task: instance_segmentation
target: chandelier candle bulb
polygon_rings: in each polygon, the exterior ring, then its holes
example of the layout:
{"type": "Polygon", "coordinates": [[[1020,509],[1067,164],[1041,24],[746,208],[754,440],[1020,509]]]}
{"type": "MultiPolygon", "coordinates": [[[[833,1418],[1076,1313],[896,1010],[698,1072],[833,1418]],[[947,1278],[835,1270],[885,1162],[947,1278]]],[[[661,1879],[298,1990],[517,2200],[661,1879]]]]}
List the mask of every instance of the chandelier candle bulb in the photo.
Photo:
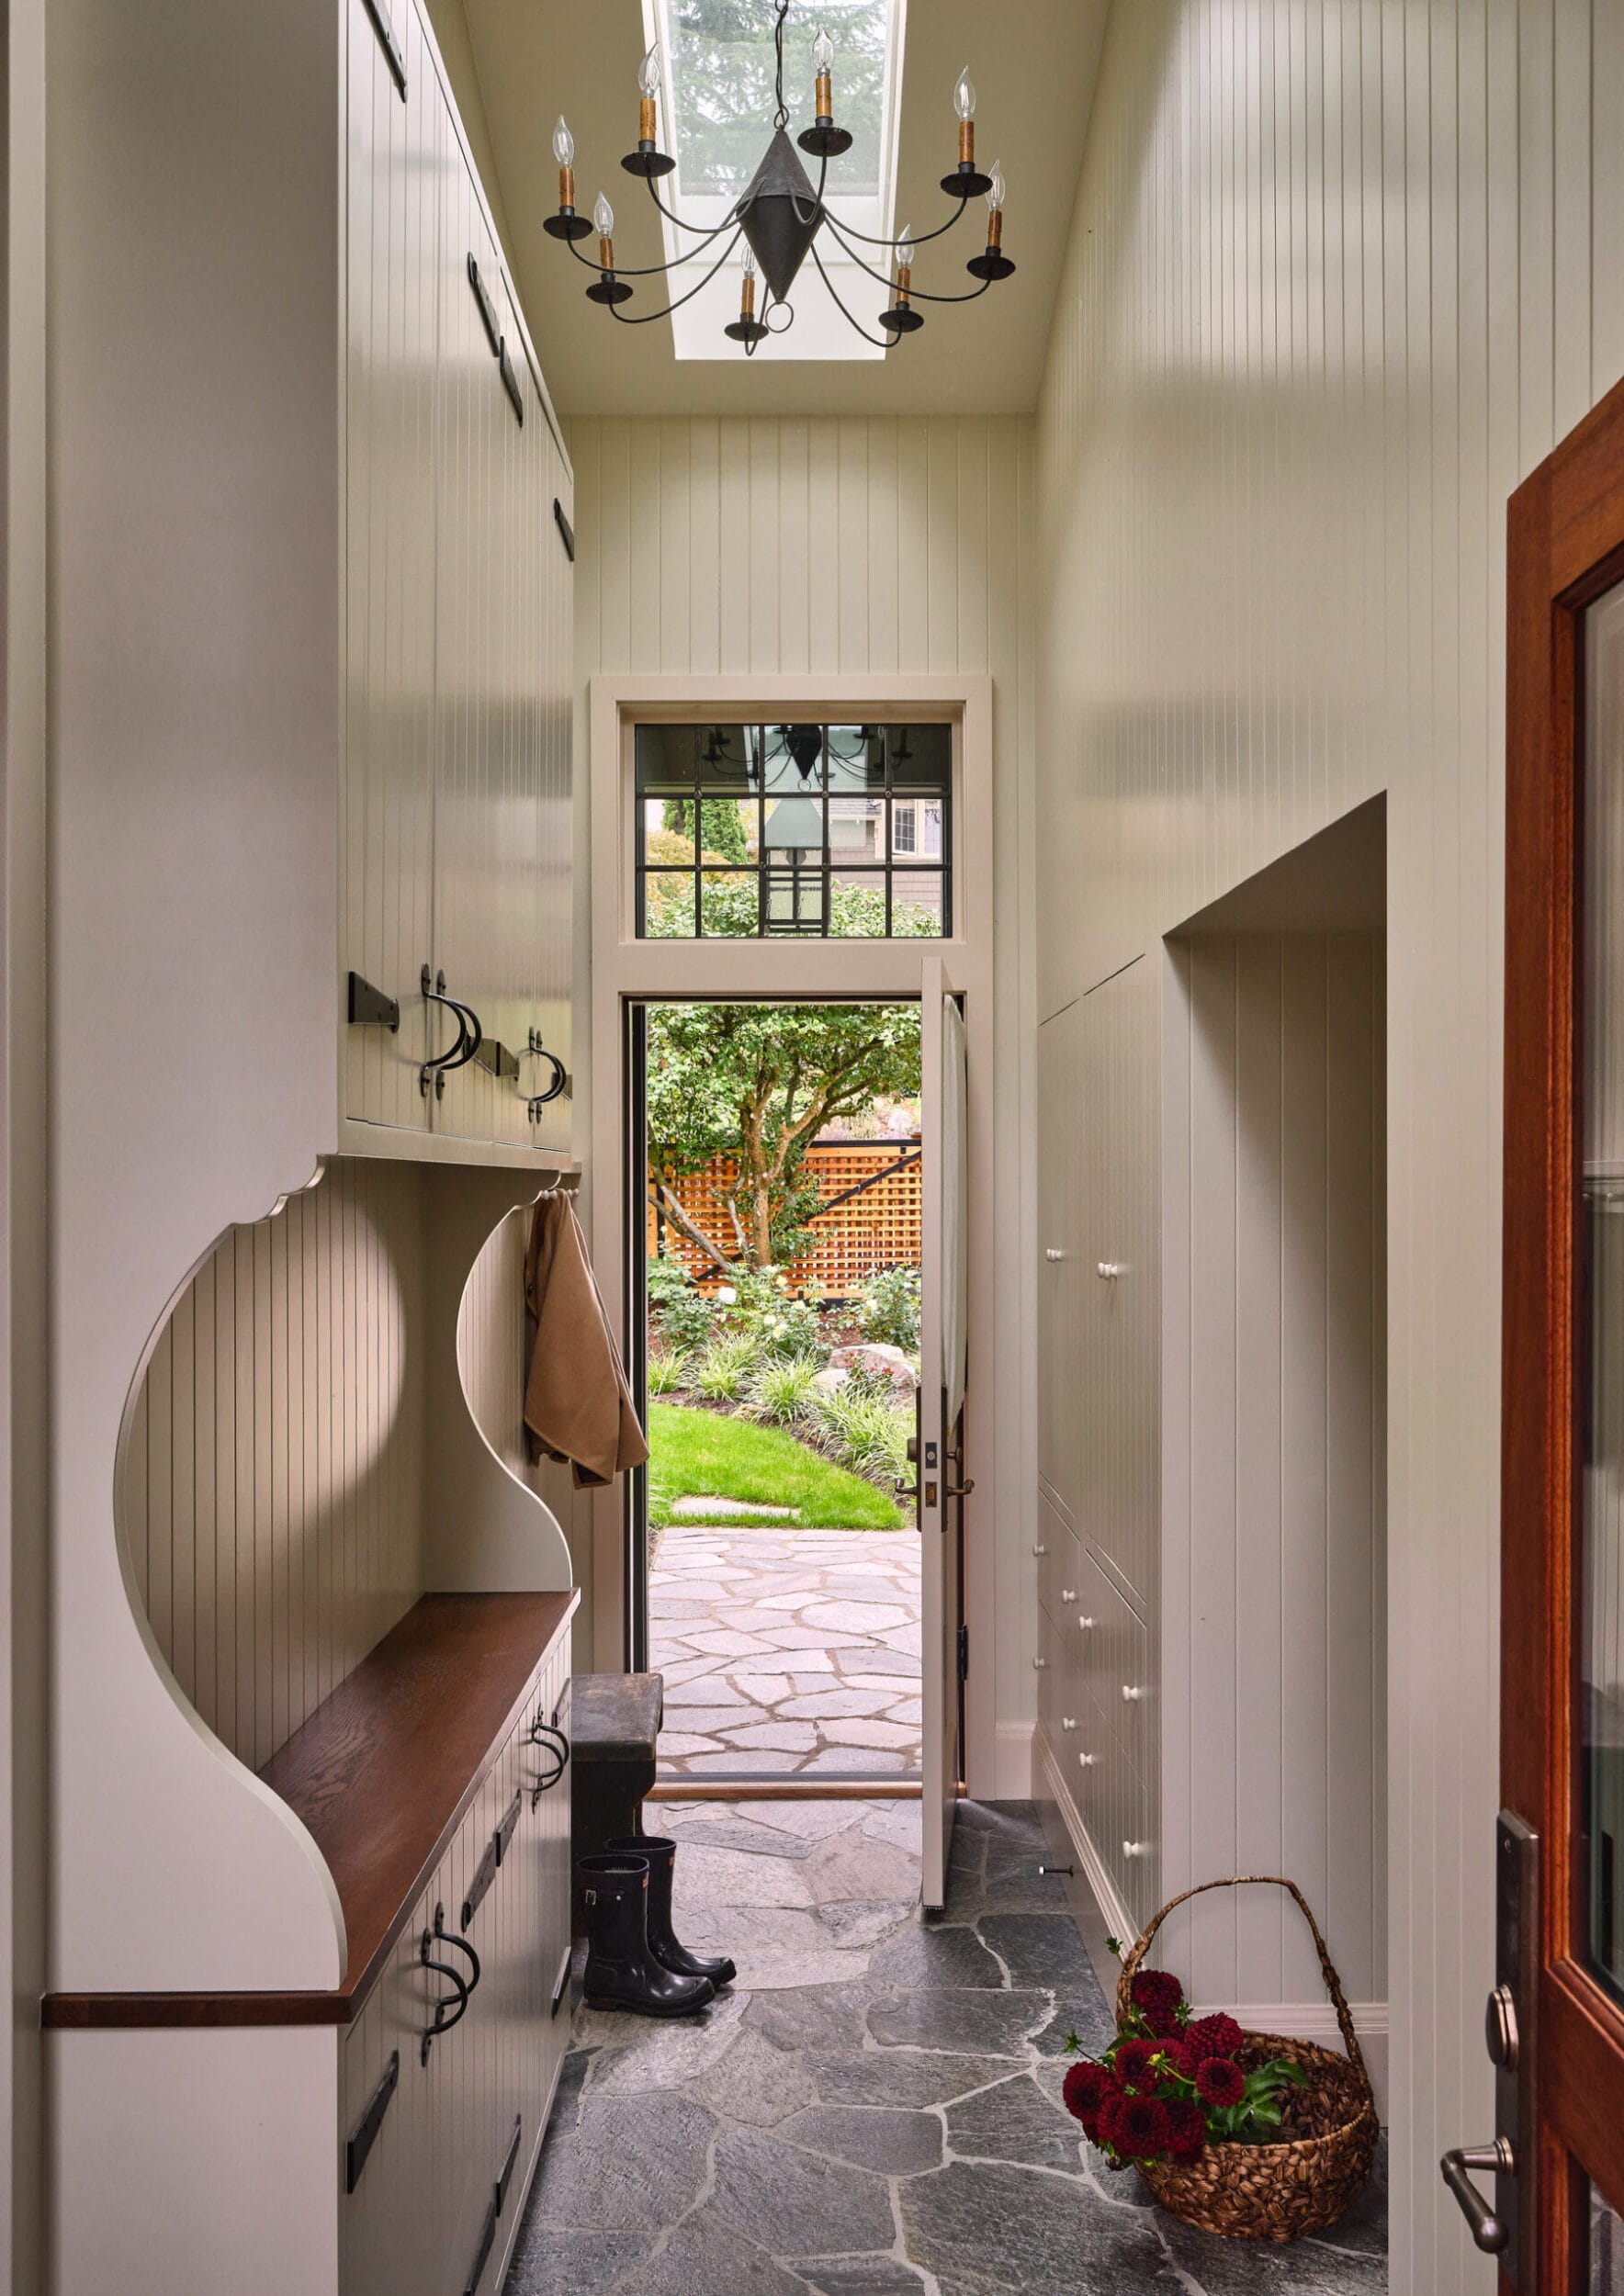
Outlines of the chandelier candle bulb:
{"type": "Polygon", "coordinates": [[[812,55],[816,77],[816,113],[818,125],[822,128],[832,124],[832,97],[831,71],[833,56],[833,44],[826,30],[820,30],[813,43],[812,55]]]}
{"type": "Polygon", "coordinates": [[[638,70],[638,83],[640,98],[639,143],[643,149],[652,150],[657,142],[657,99],[660,77],[660,57],[659,44],[655,42],[645,54],[638,70]]]}
{"type": "Polygon", "coordinates": [[[904,307],[908,306],[911,279],[911,260],[914,248],[910,226],[905,225],[896,242],[897,287],[898,301],[904,307]]]}
{"type": "Polygon", "coordinates": [[[962,166],[974,163],[975,153],[975,135],[974,121],[976,104],[976,93],[966,68],[955,84],[953,100],[959,120],[959,158],[962,166]]]}
{"type": "Polygon", "coordinates": [[[593,222],[599,235],[601,268],[606,272],[614,270],[613,235],[615,221],[614,210],[606,197],[600,191],[595,203],[593,212],[593,222]]]}

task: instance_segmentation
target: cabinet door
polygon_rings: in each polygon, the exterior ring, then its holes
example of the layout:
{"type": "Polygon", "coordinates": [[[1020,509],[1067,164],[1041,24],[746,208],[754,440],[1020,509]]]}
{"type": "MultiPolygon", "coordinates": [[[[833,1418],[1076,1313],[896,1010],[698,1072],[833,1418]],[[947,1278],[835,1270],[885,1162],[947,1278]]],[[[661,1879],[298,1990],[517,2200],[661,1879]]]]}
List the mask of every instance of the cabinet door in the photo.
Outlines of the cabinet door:
{"type": "MultiPolygon", "coordinates": [[[[561,450],[538,411],[536,429],[543,467],[537,501],[541,609],[537,628],[542,773],[537,900],[538,1009],[536,1017],[542,1044],[571,1071],[574,972],[573,646],[573,567],[553,504],[573,529],[573,494],[561,450]]],[[[537,1111],[532,1136],[536,1147],[569,1152],[571,1144],[572,1100],[568,1087],[537,1111]]],[[[536,1060],[526,1064],[525,1076],[538,1091],[555,1078],[550,1063],[536,1060]]]]}
{"type": "Polygon", "coordinates": [[[1039,1032],[1038,1079],[1039,1335],[1038,1454],[1040,1480],[1068,1514],[1075,1509],[1074,1467],[1076,1442],[1076,1298],[1077,1283],[1077,1046],[1080,1010],[1075,1004],[1043,1025],[1039,1032]]]}
{"type": "MultiPolygon", "coordinates": [[[[539,838],[535,760],[524,736],[523,553],[519,546],[526,497],[526,433],[535,418],[534,398],[521,424],[502,377],[503,311],[498,255],[460,149],[453,139],[445,163],[441,243],[441,385],[437,450],[438,518],[435,655],[437,745],[434,819],[434,962],[450,995],[472,1006],[491,1043],[516,1054],[515,923],[534,896],[539,838]],[[477,267],[482,297],[469,275],[470,259],[477,267]]],[[[475,1060],[451,1072],[433,1110],[435,1131],[482,1141],[528,1142],[529,1118],[515,1082],[475,1060]]]]}
{"type": "Polygon", "coordinates": [[[1159,1540],[1159,1023],[1155,971],[1141,959],[1082,999],[1079,1046],[1080,1236],[1077,1525],[1083,1536],[1111,1561],[1140,1602],[1153,1602],[1159,1540]]]}
{"type": "Polygon", "coordinates": [[[345,731],[342,773],[342,964],[400,1004],[400,1030],[348,1024],[344,981],[339,983],[343,1109],[350,1119],[421,1131],[430,1120],[419,1079],[430,1030],[419,978],[430,948],[434,738],[435,512],[440,214],[444,113],[414,8],[393,10],[406,63],[407,94],[402,101],[363,0],[348,0],[345,405],[345,731]]]}

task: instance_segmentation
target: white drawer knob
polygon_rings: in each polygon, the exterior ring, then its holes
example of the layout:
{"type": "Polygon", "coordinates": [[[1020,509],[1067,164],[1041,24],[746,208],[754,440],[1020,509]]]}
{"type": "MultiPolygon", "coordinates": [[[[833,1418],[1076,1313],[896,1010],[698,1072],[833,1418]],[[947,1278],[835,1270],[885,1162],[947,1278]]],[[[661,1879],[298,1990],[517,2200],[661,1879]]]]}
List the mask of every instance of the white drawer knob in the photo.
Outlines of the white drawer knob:
{"type": "Polygon", "coordinates": [[[1145,1854],[1147,1845],[1140,1842],[1124,1840],[1122,1846],[1124,1858],[1136,1860],[1145,1854]]]}
{"type": "Polygon", "coordinates": [[[1097,1765],[1098,1757],[1095,1753],[1085,1751],[1079,1751],[1077,1758],[1079,1766],[1085,1769],[1097,1765]]]}
{"type": "Polygon", "coordinates": [[[1063,1603],[1069,1604],[1077,1600],[1076,1591],[1062,1589],[1061,1593],[1061,1599],[1063,1603]]]}
{"type": "Polygon", "coordinates": [[[1141,1701],[1145,1694],[1142,1687],[1123,1685],[1122,1689],[1122,1697],[1124,1703],[1133,1703],[1141,1701]]]}
{"type": "Polygon", "coordinates": [[[1047,1262],[1054,1264],[1062,1262],[1066,1257],[1064,1250],[1053,1247],[1046,1247],[1044,1255],[1047,1262]]]}
{"type": "Polygon", "coordinates": [[[1097,1273],[1100,1278],[1113,1282],[1122,1271],[1122,1264],[1102,1261],[1097,1264],[1097,1273]]]}
{"type": "Polygon", "coordinates": [[[1032,1555],[1036,1558],[1043,1558],[1047,1553],[1046,1545],[1040,1543],[1033,1543],[1032,1549],[1032,1555]]]}
{"type": "Polygon", "coordinates": [[[1035,1656],[1032,1662],[1034,1670],[1043,1671],[1046,1666],[1047,1660],[1043,1656],[1035,1656]]]}
{"type": "Polygon", "coordinates": [[[1077,1725],[1075,1718],[1062,1716],[1062,1730],[1068,1733],[1075,1730],[1077,1725]]]}

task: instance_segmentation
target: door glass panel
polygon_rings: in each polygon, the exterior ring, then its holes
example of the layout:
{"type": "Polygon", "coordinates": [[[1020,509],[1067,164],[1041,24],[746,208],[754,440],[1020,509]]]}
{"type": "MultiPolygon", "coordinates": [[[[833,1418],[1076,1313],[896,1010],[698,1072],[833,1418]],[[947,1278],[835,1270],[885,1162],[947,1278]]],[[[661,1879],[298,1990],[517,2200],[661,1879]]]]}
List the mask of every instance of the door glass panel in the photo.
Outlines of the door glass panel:
{"type": "Polygon", "coordinates": [[[1602,1984],[1624,2001],[1624,586],[1588,609],[1585,631],[1585,732],[1584,867],[1583,1296],[1580,1309],[1585,1349],[1585,1422],[1583,1433],[1583,1600],[1579,1624],[1577,1739],[1582,1843],[1577,1927],[1581,1953],[1602,1984]]]}

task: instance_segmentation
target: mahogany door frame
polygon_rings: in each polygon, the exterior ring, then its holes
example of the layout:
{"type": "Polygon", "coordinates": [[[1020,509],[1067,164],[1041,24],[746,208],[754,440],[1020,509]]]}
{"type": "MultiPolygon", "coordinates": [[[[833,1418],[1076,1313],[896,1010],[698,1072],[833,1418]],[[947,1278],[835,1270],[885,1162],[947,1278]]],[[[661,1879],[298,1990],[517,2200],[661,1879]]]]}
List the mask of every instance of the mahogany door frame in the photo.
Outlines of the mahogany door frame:
{"type": "Polygon", "coordinates": [[[1584,2177],[1571,2166],[1575,2157],[1617,2207],[1624,2210],[1624,2113],[1608,2106],[1624,2093],[1624,2015],[1578,1959],[1578,1788],[1574,1733],[1582,1461],[1575,1432],[1581,1424],[1582,1136],[1576,1094],[1580,1053],[1583,666],[1580,626],[1585,607],[1624,578],[1624,384],[1619,385],[1518,489],[1509,502],[1506,907],[1500,1765],[1502,1803],[1533,1828],[1540,1841],[1538,2000],[1523,2004],[1522,2125],[1536,2132],[1537,2156],[1517,2178],[1526,2195],[1535,2170],[1539,2296],[1571,2296],[1587,2252],[1584,2177]]]}

